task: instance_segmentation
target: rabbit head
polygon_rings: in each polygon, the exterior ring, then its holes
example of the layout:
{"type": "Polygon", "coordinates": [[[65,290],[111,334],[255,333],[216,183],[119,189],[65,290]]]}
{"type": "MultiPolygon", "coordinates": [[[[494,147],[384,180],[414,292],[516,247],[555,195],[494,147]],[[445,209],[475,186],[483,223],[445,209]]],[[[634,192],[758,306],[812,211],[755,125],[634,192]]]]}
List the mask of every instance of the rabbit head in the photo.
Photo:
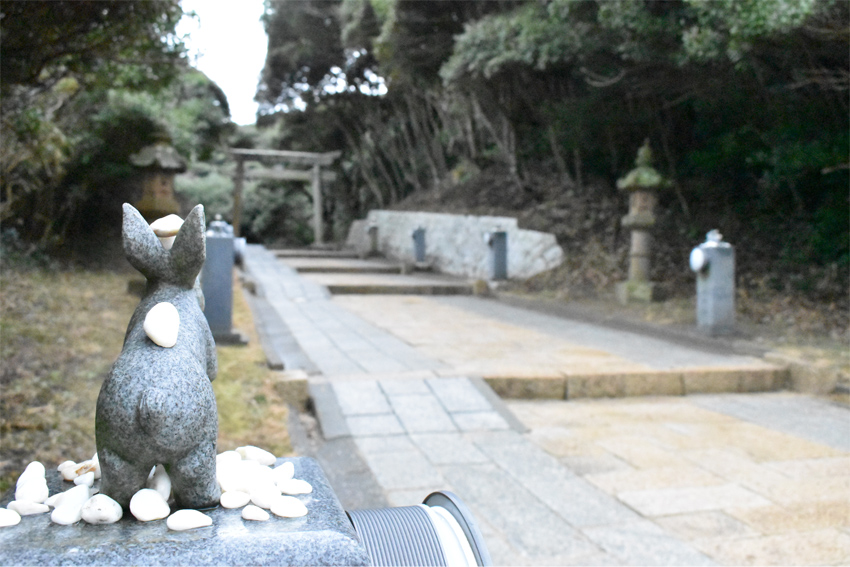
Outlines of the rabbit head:
{"type": "Polygon", "coordinates": [[[128,261],[151,282],[160,282],[172,284],[185,288],[192,288],[205,260],[205,222],[203,205],[198,205],[189,213],[179,231],[170,250],[166,250],[143,217],[133,206],[125,203],[123,207],[123,248],[128,261]]]}

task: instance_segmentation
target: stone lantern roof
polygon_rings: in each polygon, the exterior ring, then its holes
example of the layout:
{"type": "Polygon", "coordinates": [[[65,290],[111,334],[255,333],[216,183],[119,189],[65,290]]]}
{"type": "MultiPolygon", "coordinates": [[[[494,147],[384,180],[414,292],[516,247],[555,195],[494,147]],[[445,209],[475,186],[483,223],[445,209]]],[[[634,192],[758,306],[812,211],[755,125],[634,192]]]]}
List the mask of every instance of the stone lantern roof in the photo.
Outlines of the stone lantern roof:
{"type": "Polygon", "coordinates": [[[624,191],[632,191],[641,190],[646,191],[661,188],[667,185],[667,183],[658,171],[651,166],[653,158],[648,139],[646,139],[643,145],[639,148],[635,162],[635,168],[617,181],[617,188],[624,191]]]}
{"type": "Polygon", "coordinates": [[[159,142],[143,148],[138,152],[130,156],[129,159],[132,165],[142,168],[177,173],[181,173],[187,171],[187,165],[185,161],[170,144],[159,142]]]}

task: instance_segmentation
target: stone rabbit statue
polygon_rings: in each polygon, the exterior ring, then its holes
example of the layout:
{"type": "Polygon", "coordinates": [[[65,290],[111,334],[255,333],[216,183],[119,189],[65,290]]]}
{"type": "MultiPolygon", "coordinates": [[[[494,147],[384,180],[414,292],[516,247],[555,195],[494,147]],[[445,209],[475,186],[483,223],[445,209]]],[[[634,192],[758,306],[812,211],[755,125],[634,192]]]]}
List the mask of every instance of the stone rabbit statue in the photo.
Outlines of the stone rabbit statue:
{"type": "Polygon", "coordinates": [[[153,466],[163,464],[170,477],[177,506],[183,508],[203,508],[217,505],[221,494],[216,477],[217,406],[211,384],[217,373],[217,361],[213,338],[193,287],[205,260],[205,226],[203,206],[197,205],[183,222],[170,249],[166,249],[137,210],[128,204],[123,204],[123,248],[128,261],[147,278],[147,288],[129,323],[122,351],[101,388],[96,407],[96,443],[102,474],[101,491],[114,499],[126,509],[132,496],[143,487],[153,466]],[[162,305],[177,316],[175,341],[167,348],[155,343],[146,328],[146,318],[151,309],[162,305]]]}

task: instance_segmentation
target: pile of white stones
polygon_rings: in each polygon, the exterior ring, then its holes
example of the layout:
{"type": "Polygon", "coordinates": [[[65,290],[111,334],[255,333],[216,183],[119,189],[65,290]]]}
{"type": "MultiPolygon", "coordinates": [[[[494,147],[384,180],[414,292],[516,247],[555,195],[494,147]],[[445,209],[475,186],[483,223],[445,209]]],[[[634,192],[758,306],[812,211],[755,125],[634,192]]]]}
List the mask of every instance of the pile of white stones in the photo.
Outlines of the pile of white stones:
{"type": "MultiPolygon", "coordinates": [[[[226,509],[242,508],[241,517],[246,520],[265,521],[270,519],[269,511],[277,516],[287,518],[302,517],[308,513],[306,506],[294,496],[311,493],[313,488],[307,481],[294,478],[294,466],[290,461],[273,468],[277,458],[269,452],[254,446],[245,446],[217,455],[216,472],[221,491],[220,505],[226,509]]],[[[51,512],[51,522],[67,526],[82,521],[92,524],[105,524],[117,522],[123,515],[123,510],[116,501],[92,488],[95,480],[100,478],[100,468],[96,453],[92,459],[78,464],[68,460],[56,467],[65,481],[73,482],[75,486],[61,493],[49,495],[44,464],[37,461],[30,463],[17,481],[14,500],[5,508],[0,508],[0,527],[17,525],[21,520],[21,516],[51,512]]],[[[171,496],[171,482],[163,465],[157,465],[150,473],[145,488],[138,491],[131,499],[129,506],[131,514],[139,521],[145,522],[167,518],[166,525],[171,530],[180,531],[212,525],[212,517],[196,510],[178,510],[172,514],[168,501],[171,496]]]]}

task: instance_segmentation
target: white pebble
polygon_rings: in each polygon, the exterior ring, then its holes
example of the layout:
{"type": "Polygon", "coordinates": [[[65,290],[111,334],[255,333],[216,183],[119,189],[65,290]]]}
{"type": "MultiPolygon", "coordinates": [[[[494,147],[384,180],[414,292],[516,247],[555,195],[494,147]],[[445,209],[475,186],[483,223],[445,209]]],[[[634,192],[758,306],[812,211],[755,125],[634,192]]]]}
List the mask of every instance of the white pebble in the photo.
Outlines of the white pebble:
{"type": "Polygon", "coordinates": [[[157,219],[150,223],[150,227],[156,236],[163,237],[176,236],[180,228],[184,222],[178,215],[172,214],[167,215],[167,216],[157,219]]]}
{"type": "Polygon", "coordinates": [[[240,491],[229,491],[221,493],[220,502],[221,506],[229,509],[240,508],[248,504],[251,500],[251,495],[248,493],[240,491]]]}
{"type": "Polygon", "coordinates": [[[51,514],[51,521],[58,524],[67,525],[73,524],[81,520],[82,507],[90,497],[89,487],[85,485],[78,485],[65,492],[59,504],[51,514]]]}
{"type": "Polygon", "coordinates": [[[268,509],[272,507],[277,500],[281,497],[281,493],[274,484],[263,484],[253,488],[250,493],[252,503],[258,507],[268,509]]]}
{"type": "Polygon", "coordinates": [[[184,221],[177,215],[172,214],[165,217],[158,219],[151,223],[150,227],[159,239],[162,245],[166,250],[170,250],[178,232],[184,221]]]}
{"type": "Polygon", "coordinates": [[[81,519],[90,524],[108,524],[117,522],[122,518],[123,514],[122,507],[115,500],[104,494],[96,494],[86,501],[81,510],[81,519]]]}
{"type": "Polygon", "coordinates": [[[94,479],[95,472],[99,466],[92,460],[87,460],[77,465],[74,470],[78,477],[92,472],[92,478],[94,479]]]}
{"type": "MultiPolygon", "coordinates": [[[[57,508],[63,504],[67,496],[71,494],[72,497],[85,502],[82,497],[82,490],[79,485],[63,492],[55,494],[43,502],[50,507],[57,508]]],[[[91,496],[92,492],[89,488],[87,493],[89,498],[91,496]]],[[[83,488],[87,488],[84,485],[83,488]]]]}
{"type": "Polygon", "coordinates": [[[52,508],[58,507],[61,501],[64,496],[64,492],[55,494],[44,501],[44,504],[52,508]]]}
{"type": "Polygon", "coordinates": [[[16,487],[20,486],[34,479],[38,479],[45,480],[45,468],[43,464],[37,461],[34,461],[29,463],[18,479],[16,485],[16,487]]]}
{"type": "Polygon", "coordinates": [[[248,446],[239,447],[235,450],[242,455],[243,459],[253,461],[265,466],[272,466],[276,461],[276,457],[271,453],[255,446],[248,445],[248,446]]]}
{"type": "Polygon", "coordinates": [[[166,524],[169,529],[176,531],[181,531],[203,527],[212,526],[212,518],[199,511],[191,509],[184,509],[176,512],[168,517],[166,524]]]}
{"type": "Polygon", "coordinates": [[[15,511],[22,516],[40,514],[48,512],[49,508],[46,504],[38,503],[25,500],[14,500],[7,505],[7,508],[15,511]]]}
{"type": "Polygon", "coordinates": [[[143,328],[147,336],[156,344],[165,348],[171,348],[176,344],[179,331],[180,319],[179,314],[175,306],[168,302],[160,302],[155,305],[148,311],[143,324],[143,328]]]}
{"type": "Polygon", "coordinates": [[[171,249],[176,238],[176,236],[171,236],[169,237],[158,237],[158,238],[162,245],[164,249],[169,250],[171,249]]]}
{"type": "Polygon", "coordinates": [[[61,524],[67,526],[79,522],[82,518],[83,505],[91,496],[91,492],[89,492],[89,487],[84,484],[80,484],[63,492],[62,496],[57,505],[50,514],[50,521],[56,524],[61,524]]]}
{"type": "Polygon", "coordinates": [[[0,508],[0,527],[7,527],[16,525],[21,522],[21,517],[19,513],[14,510],[9,509],[5,508],[0,508]]]}
{"type": "Polygon", "coordinates": [[[237,451],[232,450],[228,451],[224,451],[216,456],[216,460],[217,464],[237,462],[242,460],[242,456],[237,451]]]}
{"type": "Polygon", "coordinates": [[[167,503],[157,491],[148,488],[139,490],[131,499],[129,506],[130,510],[134,517],[140,521],[150,521],[165,518],[170,514],[170,508],[167,503]]]}
{"type": "Polygon", "coordinates": [[[85,485],[89,487],[93,486],[94,480],[94,471],[92,470],[81,475],[74,479],[74,485],[85,485]]]}
{"type": "Polygon", "coordinates": [[[292,518],[305,516],[309,512],[305,506],[301,501],[294,497],[290,496],[280,496],[271,508],[271,512],[278,516],[292,518]]]}
{"type": "Polygon", "coordinates": [[[222,491],[235,491],[249,492],[258,485],[263,484],[274,484],[272,470],[253,461],[238,461],[236,462],[222,462],[217,465],[217,479],[222,491]]]}
{"type": "Polygon", "coordinates": [[[76,479],[78,475],[77,471],[76,473],[77,466],[76,462],[71,466],[65,466],[60,472],[62,476],[65,481],[72,481],[76,479]]]}
{"type": "Polygon", "coordinates": [[[82,517],[81,515],[82,507],[59,506],[51,514],[51,522],[62,525],[71,525],[80,521],[82,517]]]}
{"type": "Polygon", "coordinates": [[[94,478],[96,479],[100,479],[101,477],[101,469],[99,461],[99,458],[97,453],[95,453],[92,458],[91,460],[94,464],[95,465],[94,474],[94,478]]]}
{"type": "Polygon", "coordinates": [[[262,465],[254,461],[243,461],[243,466],[254,485],[259,484],[274,484],[274,477],[272,469],[267,466],[262,465]]]}
{"type": "Polygon", "coordinates": [[[257,521],[265,521],[269,520],[270,516],[268,512],[257,506],[253,505],[247,505],[242,511],[242,518],[246,520],[257,521]]]}
{"type": "Polygon", "coordinates": [[[216,470],[216,476],[222,492],[236,491],[249,492],[250,488],[250,479],[239,464],[241,461],[237,463],[218,463],[216,470]]]}
{"type": "Polygon", "coordinates": [[[274,480],[276,483],[282,481],[292,479],[294,476],[294,465],[291,461],[287,461],[276,467],[272,471],[274,480]]]}
{"type": "Polygon", "coordinates": [[[155,467],[152,475],[150,475],[146,483],[146,487],[155,490],[161,495],[163,499],[167,501],[171,494],[172,484],[169,476],[164,466],[160,464],[155,467]]]}
{"type": "Polygon", "coordinates": [[[277,488],[284,494],[293,495],[307,494],[312,493],[313,487],[306,481],[298,479],[290,479],[276,483],[277,488]]]}
{"type": "Polygon", "coordinates": [[[42,503],[49,497],[49,490],[45,479],[31,476],[24,483],[17,486],[15,493],[15,500],[25,500],[33,502],[42,503]]]}

